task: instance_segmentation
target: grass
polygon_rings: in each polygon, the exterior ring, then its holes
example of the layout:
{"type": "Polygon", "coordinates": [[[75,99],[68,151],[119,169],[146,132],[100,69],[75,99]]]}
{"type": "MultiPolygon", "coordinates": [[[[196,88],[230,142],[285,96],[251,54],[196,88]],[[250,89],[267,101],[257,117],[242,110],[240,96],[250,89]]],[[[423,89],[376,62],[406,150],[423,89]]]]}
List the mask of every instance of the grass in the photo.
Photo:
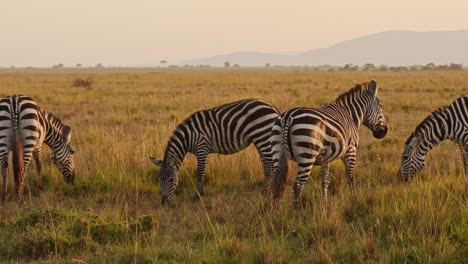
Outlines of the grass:
{"type": "Polygon", "coordinates": [[[10,263],[34,262],[41,263],[291,263],[468,263],[468,212],[461,159],[455,144],[446,141],[429,153],[426,169],[406,186],[398,182],[396,176],[405,140],[418,123],[435,108],[448,104],[468,92],[468,76],[465,71],[385,72],[318,72],[288,69],[217,69],[193,70],[143,69],[105,70],[0,70],[0,97],[17,93],[29,95],[72,127],[72,135],[77,169],[76,186],[67,186],[56,168],[50,163],[48,151],[44,151],[44,192],[37,192],[34,168],[29,168],[26,183],[26,204],[18,207],[10,170],[7,202],[0,206],[0,261],[10,263]],[[326,207],[321,199],[319,172],[316,167],[304,189],[305,209],[297,210],[293,208],[291,185],[277,210],[270,210],[270,201],[261,195],[262,167],[256,152],[252,147],[234,156],[210,155],[208,162],[203,202],[194,203],[196,159],[192,155],[187,157],[180,171],[180,181],[174,207],[161,207],[159,186],[155,179],[158,170],[146,159],[150,155],[162,157],[167,141],[176,125],[194,111],[245,98],[255,97],[268,101],[283,111],[296,106],[318,106],[331,101],[352,86],[354,80],[360,81],[375,78],[380,86],[380,94],[390,130],[385,140],[375,140],[367,129],[362,128],[356,171],[356,197],[351,197],[341,161],[331,165],[330,203],[326,207]],[[93,78],[93,86],[87,88],[73,87],[74,80],[93,78]]]}

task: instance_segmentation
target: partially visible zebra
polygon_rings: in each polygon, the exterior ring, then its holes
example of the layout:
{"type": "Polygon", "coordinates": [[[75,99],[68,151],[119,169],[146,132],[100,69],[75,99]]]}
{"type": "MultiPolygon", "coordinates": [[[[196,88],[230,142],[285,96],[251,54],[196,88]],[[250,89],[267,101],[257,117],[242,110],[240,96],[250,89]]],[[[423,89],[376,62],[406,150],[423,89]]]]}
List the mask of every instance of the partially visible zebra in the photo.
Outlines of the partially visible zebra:
{"type": "Polygon", "coordinates": [[[377,96],[378,85],[375,80],[358,84],[347,92],[339,96],[334,102],[320,108],[295,108],[282,113],[272,129],[271,145],[273,152],[273,159],[275,171],[273,182],[273,197],[276,204],[284,191],[288,174],[288,158],[298,162],[298,172],[294,188],[295,201],[299,204],[303,187],[306,182],[313,165],[321,165],[322,189],[322,196],[326,201],[329,182],[329,164],[338,159],[342,159],[345,165],[347,178],[352,192],[354,193],[354,170],[356,159],[356,151],[359,139],[358,130],[362,123],[371,130],[375,138],[381,139],[387,134],[387,127],[382,110],[383,104],[377,96]]]}
{"type": "Polygon", "coordinates": [[[416,174],[424,167],[426,154],[434,147],[444,140],[450,140],[458,144],[464,161],[465,179],[465,190],[468,190],[468,101],[468,97],[460,97],[453,102],[448,106],[437,109],[428,116],[417,126],[415,130],[406,141],[404,151],[402,157],[400,169],[398,173],[398,177],[405,182],[416,174]]]}
{"type": "Polygon", "coordinates": [[[198,163],[195,199],[203,194],[203,184],[208,153],[231,154],[236,153],[254,143],[263,164],[264,174],[263,190],[267,190],[270,182],[270,177],[273,167],[271,160],[271,150],[270,143],[271,129],[279,114],[278,110],[270,104],[260,100],[247,99],[200,111],[194,113],[178,125],[168,143],[163,160],[150,157],[154,164],[161,167],[158,177],[160,181],[162,192],[162,203],[171,202],[178,183],[178,170],[188,152],[196,154],[198,163]]]}
{"type": "Polygon", "coordinates": [[[74,152],[70,144],[71,140],[71,128],[63,123],[51,113],[39,107],[33,99],[29,97],[21,95],[13,95],[0,100],[0,163],[2,178],[2,201],[5,200],[7,188],[7,180],[8,152],[13,151],[13,165],[15,185],[19,202],[23,200],[24,179],[26,171],[33,157],[36,163],[37,179],[38,188],[42,188],[41,179],[41,170],[42,166],[40,156],[43,141],[52,149],[52,159],[55,164],[60,170],[64,177],[66,182],[71,184],[74,182],[75,172],[73,157],[74,152]]]}

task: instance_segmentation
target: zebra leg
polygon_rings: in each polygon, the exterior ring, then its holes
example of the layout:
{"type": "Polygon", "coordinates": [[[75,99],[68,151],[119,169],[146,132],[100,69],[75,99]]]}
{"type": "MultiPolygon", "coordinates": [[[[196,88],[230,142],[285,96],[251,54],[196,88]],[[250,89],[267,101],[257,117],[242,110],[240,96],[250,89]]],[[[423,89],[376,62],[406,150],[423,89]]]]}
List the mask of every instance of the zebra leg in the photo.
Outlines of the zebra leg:
{"type": "Polygon", "coordinates": [[[262,187],[262,191],[265,195],[269,191],[271,182],[271,175],[273,171],[273,166],[272,155],[271,150],[268,154],[258,148],[257,149],[262,163],[264,174],[264,178],[262,187]]]}
{"type": "Polygon", "coordinates": [[[6,155],[2,155],[0,158],[0,163],[2,178],[2,202],[4,202],[6,198],[7,188],[7,179],[8,169],[7,171],[8,165],[8,152],[5,152],[6,155]]]}
{"type": "Polygon", "coordinates": [[[33,156],[35,163],[37,175],[37,187],[40,192],[42,189],[42,173],[41,175],[42,168],[42,164],[40,159],[41,147],[37,148],[33,151],[33,156]]]}
{"type": "Polygon", "coordinates": [[[467,193],[468,191],[468,144],[465,145],[459,144],[462,155],[462,157],[464,165],[464,173],[465,189],[465,193],[467,193]]]}
{"type": "Polygon", "coordinates": [[[321,171],[322,189],[322,196],[325,202],[327,202],[328,190],[329,185],[330,181],[329,168],[329,164],[323,164],[321,167],[321,171]]]}
{"type": "Polygon", "coordinates": [[[294,185],[294,193],[296,206],[299,207],[301,206],[301,198],[302,190],[304,185],[307,181],[314,162],[314,161],[309,162],[311,163],[300,163],[298,167],[298,172],[295,184],[294,185]]]}
{"type": "Polygon", "coordinates": [[[354,170],[356,162],[356,155],[355,148],[351,148],[345,155],[342,159],[345,165],[347,178],[350,188],[352,194],[353,196],[355,192],[354,189],[355,180],[354,179],[355,174],[354,170]]]}
{"type": "Polygon", "coordinates": [[[19,179],[16,179],[18,184],[17,185],[18,203],[23,205],[24,201],[24,182],[26,174],[26,172],[28,168],[32,158],[32,153],[33,151],[29,146],[25,147],[23,145],[23,162],[24,160],[23,167],[23,172],[19,179]]]}
{"type": "Polygon", "coordinates": [[[204,195],[203,188],[204,179],[205,175],[205,171],[208,154],[209,151],[205,148],[201,148],[196,151],[198,165],[197,166],[197,176],[196,174],[197,179],[196,188],[196,192],[194,196],[194,200],[198,200],[199,199],[204,195]]]}

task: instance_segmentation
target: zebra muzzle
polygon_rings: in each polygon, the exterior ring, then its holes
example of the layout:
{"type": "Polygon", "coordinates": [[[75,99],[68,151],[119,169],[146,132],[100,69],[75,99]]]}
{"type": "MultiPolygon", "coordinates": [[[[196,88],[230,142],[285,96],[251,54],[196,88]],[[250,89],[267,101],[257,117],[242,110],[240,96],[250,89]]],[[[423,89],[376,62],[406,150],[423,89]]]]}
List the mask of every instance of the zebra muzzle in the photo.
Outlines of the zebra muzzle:
{"type": "Polygon", "coordinates": [[[377,128],[377,129],[373,131],[373,136],[378,139],[381,139],[385,137],[387,133],[388,130],[386,126],[385,127],[377,128]]]}
{"type": "Polygon", "coordinates": [[[166,205],[168,202],[168,200],[167,195],[163,195],[162,198],[161,203],[162,205],[166,205]]]}

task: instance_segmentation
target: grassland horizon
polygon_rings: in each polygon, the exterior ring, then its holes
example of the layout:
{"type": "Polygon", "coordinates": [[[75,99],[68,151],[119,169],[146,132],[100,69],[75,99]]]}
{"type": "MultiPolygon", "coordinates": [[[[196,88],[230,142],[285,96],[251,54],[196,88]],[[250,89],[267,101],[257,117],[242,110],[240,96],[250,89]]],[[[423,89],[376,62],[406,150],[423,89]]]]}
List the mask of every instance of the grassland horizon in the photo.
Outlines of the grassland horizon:
{"type": "MultiPolygon", "coordinates": [[[[0,97],[15,94],[29,95],[71,127],[77,173],[75,186],[66,185],[60,173],[50,162],[50,151],[45,146],[43,176],[44,191],[39,192],[36,187],[35,172],[31,164],[26,177],[25,204],[18,207],[10,170],[7,201],[1,205],[0,222],[0,261],[8,263],[98,263],[374,263],[468,263],[468,220],[467,195],[464,191],[464,172],[460,155],[455,144],[445,141],[430,152],[424,170],[406,186],[396,179],[404,143],[419,122],[433,110],[468,94],[468,76],[466,71],[370,72],[317,72],[303,69],[162,69],[0,70],[0,97]],[[261,194],[263,174],[260,160],[253,146],[235,155],[209,155],[203,200],[195,204],[191,201],[195,188],[196,160],[193,155],[187,156],[179,172],[179,184],[174,207],[161,207],[160,190],[156,178],[158,169],[148,160],[148,156],[162,157],[168,140],[177,124],[195,111],[246,98],[258,98],[275,105],[281,112],[297,106],[320,106],[330,102],[353,86],[354,81],[364,81],[376,79],[389,128],[387,136],[382,140],[374,139],[368,129],[361,127],[356,170],[356,196],[351,196],[341,160],[332,164],[328,206],[321,199],[319,171],[315,167],[304,189],[305,207],[299,211],[293,207],[291,185],[287,190],[277,210],[271,210],[271,201],[261,194]],[[87,88],[73,87],[77,79],[93,79],[92,85],[87,88]]],[[[296,165],[291,163],[290,179],[294,178],[296,165]]]]}

